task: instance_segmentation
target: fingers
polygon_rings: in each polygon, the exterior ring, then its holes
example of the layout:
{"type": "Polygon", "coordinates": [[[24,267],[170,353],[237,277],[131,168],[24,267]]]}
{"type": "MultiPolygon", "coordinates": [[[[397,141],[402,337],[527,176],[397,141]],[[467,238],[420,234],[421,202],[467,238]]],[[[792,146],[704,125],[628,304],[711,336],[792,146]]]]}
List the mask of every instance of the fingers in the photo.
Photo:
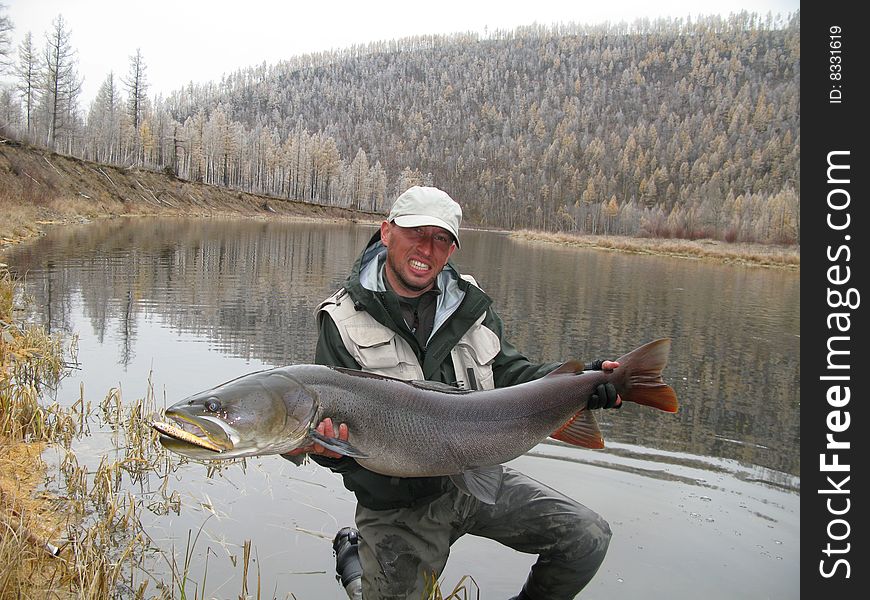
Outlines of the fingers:
{"type": "Polygon", "coordinates": [[[595,390],[591,395],[587,403],[587,408],[591,409],[618,408],[622,405],[621,397],[617,393],[613,384],[609,383],[602,383],[597,386],[595,390]]]}
{"type": "MultiPolygon", "coordinates": [[[[336,438],[343,441],[347,441],[349,434],[348,428],[346,424],[342,423],[336,428],[331,418],[327,417],[317,425],[316,431],[324,437],[332,438],[336,438]]],[[[331,458],[341,458],[341,454],[326,448],[320,444],[315,442],[309,452],[331,458]]]]}
{"type": "Polygon", "coordinates": [[[614,370],[619,367],[620,363],[616,361],[603,361],[602,364],[602,369],[605,370],[614,370]]]}
{"type": "Polygon", "coordinates": [[[605,400],[603,408],[612,408],[616,407],[620,398],[616,391],[615,386],[609,382],[604,385],[604,396],[605,400]]]}

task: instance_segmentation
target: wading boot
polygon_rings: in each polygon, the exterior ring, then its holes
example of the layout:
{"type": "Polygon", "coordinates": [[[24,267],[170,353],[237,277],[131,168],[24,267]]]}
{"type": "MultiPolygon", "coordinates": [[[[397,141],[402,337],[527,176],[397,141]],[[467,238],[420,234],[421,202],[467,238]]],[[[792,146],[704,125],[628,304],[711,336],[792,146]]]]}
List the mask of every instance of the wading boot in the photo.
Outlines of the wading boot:
{"type": "Polygon", "coordinates": [[[362,588],[361,583],[362,569],[358,553],[359,531],[350,527],[345,527],[338,531],[333,541],[333,548],[336,559],[336,578],[342,585],[351,600],[362,600],[362,588]]]}

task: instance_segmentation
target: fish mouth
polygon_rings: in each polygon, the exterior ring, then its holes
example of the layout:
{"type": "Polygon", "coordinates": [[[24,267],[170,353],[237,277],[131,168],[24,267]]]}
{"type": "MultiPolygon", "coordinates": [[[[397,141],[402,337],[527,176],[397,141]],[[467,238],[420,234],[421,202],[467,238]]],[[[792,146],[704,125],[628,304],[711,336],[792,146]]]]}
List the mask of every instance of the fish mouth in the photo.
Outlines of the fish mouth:
{"type": "Polygon", "coordinates": [[[216,435],[198,422],[167,414],[168,421],[152,421],[149,425],[160,434],[160,441],[164,446],[175,450],[180,449],[177,444],[181,443],[181,448],[199,448],[218,453],[229,451],[233,448],[233,443],[223,431],[218,432],[222,435],[216,435]]]}

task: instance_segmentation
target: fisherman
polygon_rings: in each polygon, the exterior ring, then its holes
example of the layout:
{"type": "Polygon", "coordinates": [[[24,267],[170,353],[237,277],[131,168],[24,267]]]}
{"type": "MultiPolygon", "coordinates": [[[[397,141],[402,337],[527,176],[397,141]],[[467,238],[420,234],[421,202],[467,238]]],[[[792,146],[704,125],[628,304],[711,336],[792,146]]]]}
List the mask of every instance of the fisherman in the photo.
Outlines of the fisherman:
{"type": "MultiPolygon", "coordinates": [[[[460,246],[461,207],[445,191],[432,187],[413,186],[397,198],[389,214],[357,260],[342,288],[320,304],[316,311],[319,333],[315,363],[357,369],[406,380],[429,380],[465,389],[490,389],[510,386],[541,378],[562,363],[532,363],[506,340],[502,321],[473,277],[460,274],[448,259],[460,246]]],[[[443,572],[451,544],[466,533],[493,539],[518,551],[539,555],[521,591],[514,599],[553,600],[574,598],[594,576],[605,556],[612,533],[603,517],[568,497],[507,466],[495,504],[489,505],[456,487],[448,477],[396,478],[370,472],[351,459],[316,444],[292,451],[292,456],[308,452],[315,461],[342,475],[345,486],[357,496],[356,528],[344,527],[334,538],[338,574],[351,598],[367,600],[421,598],[443,572]]],[[[622,403],[612,383],[600,384],[589,400],[588,408],[615,408],[622,403]]],[[[348,426],[325,419],[316,428],[324,436],[348,440],[348,426]]],[[[593,368],[613,369],[619,365],[615,361],[594,361],[593,368]]]]}

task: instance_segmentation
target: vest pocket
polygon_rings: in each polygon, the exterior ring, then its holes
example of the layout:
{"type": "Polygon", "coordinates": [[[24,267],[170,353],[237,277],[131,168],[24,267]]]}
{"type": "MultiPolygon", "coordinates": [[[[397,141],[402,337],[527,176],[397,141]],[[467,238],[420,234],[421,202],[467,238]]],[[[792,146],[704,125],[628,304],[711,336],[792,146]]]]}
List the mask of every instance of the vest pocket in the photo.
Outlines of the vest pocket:
{"type": "Polygon", "coordinates": [[[364,369],[383,369],[396,367],[401,362],[395,340],[396,334],[382,327],[369,327],[363,326],[347,326],[347,332],[355,346],[355,358],[364,369]]]}
{"type": "Polygon", "coordinates": [[[459,341],[451,352],[457,379],[463,389],[494,389],[494,375],[492,369],[492,363],[500,350],[501,346],[498,336],[488,328],[478,323],[469,330],[459,341]],[[469,369],[473,372],[474,382],[470,381],[469,369]]]}

